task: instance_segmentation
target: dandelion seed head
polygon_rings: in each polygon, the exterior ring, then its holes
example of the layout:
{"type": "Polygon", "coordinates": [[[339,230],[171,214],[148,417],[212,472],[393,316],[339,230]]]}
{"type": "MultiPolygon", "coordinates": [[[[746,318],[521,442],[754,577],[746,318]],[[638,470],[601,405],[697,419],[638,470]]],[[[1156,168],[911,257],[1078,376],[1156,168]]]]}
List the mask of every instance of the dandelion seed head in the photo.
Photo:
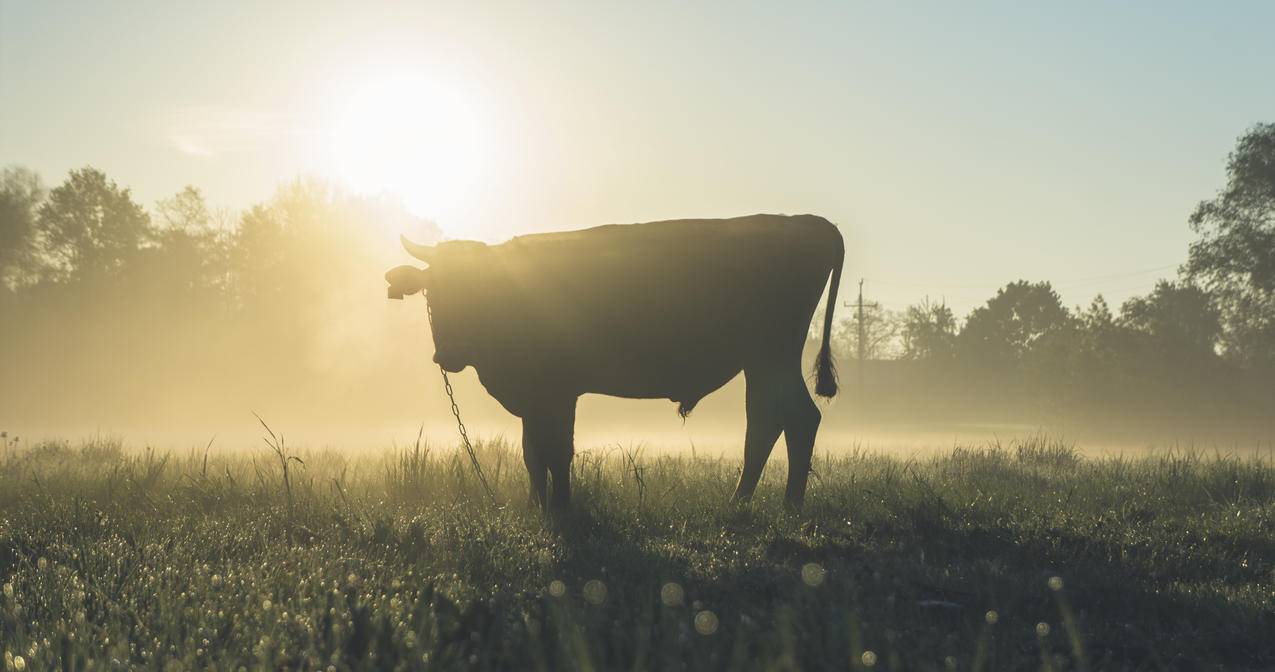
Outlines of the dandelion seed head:
{"type": "Polygon", "coordinates": [[[987,624],[992,625],[996,624],[999,619],[998,613],[994,610],[988,610],[985,615],[985,620],[987,624]]]}
{"type": "Polygon", "coordinates": [[[1038,636],[1043,637],[1048,636],[1051,630],[1049,624],[1045,622],[1040,622],[1035,625],[1035,630],[1038,636]]]}
{"type": "Polygon", "coordinates": [[[866,667],[874,667],[877,661],[877,654],[870,650],[865,650],[861,656],[861,662],[866,667]]]}
{"type": "Polygon", "coordinates": [[[1064,584],[1062,578],[1058,576],[1051,576],[1048,580],[1048,586],[1051,590],[1056,592],[1062,590],[1064,584]]]}
{"type": "Polygon", "coordinates": [[[565,595],[566,591],[565,583],[560,580],[555,579],[549,583],[549,594],[555,598],[559,598],[565,595]]]}

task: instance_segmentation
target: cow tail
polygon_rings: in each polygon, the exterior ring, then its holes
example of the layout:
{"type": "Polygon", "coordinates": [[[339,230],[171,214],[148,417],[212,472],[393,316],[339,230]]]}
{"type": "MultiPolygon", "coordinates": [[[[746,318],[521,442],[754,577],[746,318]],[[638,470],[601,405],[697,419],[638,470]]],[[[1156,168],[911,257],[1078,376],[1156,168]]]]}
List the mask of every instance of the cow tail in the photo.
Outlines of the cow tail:
{"type": "Polygon", "coordinates": [[[836,239],[836,255],[830,281],[822,335],[822,344],[816,360],[816,394],[823,397],[834,397],[838,390],[837,375],[831,352],[831,333],[844,259],[844,242],[839,231],[835,231],[836,239]]]}

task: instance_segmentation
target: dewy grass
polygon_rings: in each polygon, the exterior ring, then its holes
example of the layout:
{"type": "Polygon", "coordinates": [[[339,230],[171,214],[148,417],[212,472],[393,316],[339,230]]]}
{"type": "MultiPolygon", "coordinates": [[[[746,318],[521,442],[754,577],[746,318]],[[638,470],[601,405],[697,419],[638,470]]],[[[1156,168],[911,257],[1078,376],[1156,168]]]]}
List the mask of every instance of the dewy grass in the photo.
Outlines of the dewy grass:
{"type": "Polygon", "coordinates": [[[821,451],[805,512],[791,516],[782,508],[783,466],[772,464],[753,504],[739,508],[726,503],[738,474],[737,459],[643,455],[620,447],[581,452],[575,464],[578,493],[571,512],[550,521],[526,504],[526,481],[515,446],[492,440],[476,447],[502,508],[491,508],[463,453],[419,439],[410,447],[357,458],[326,451],[295,451],[296,462],[267,451],[164,453],[126,450],[117,442],[47,443],[8,452],[0,463],[0,645],[7,669],[147,668],[276,669],[1051,669],[1176,668],[1270,669],[1275,657],[1275,467],[1270,462],[1182,452],[1142,458],[1084,459],[1066,442],[1040,437],[1004,446],[967,446],[931,459],[903,460],[861,451],[821,451]]]}

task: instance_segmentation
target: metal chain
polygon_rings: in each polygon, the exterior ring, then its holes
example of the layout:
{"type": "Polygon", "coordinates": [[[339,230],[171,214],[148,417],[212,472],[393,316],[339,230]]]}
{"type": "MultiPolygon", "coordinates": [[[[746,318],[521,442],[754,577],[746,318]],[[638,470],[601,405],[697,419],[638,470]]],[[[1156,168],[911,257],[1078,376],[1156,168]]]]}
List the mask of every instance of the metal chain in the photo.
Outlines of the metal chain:
{"type": "MultiPolygon", "coordinates": [[[[454,391],[447,372],[440,363],[439,368],[443,382],[445,391],[449,399],[452,413],[456,421],[459,435],[473,467],[485,492],[493,504],[497,504],[496,498],[484,474],[474,448],[468,435],[467,429],[461,418],[459,408],[454,395],[454,391]]],[[[432,313],[432,309],[426,296],[427,315],[432,335],[434,329],[432,313]]]]}

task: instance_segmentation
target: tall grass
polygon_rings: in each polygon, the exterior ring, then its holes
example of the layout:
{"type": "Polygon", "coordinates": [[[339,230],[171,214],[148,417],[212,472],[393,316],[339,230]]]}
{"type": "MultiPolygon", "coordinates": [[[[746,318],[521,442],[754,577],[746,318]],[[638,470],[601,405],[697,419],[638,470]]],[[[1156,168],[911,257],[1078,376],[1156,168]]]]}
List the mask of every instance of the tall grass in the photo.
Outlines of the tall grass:
{"type": "Polygon", "coordinates": [[[283,447],[238,451],[204,447],[184,453],[125,449],[118,441],[52,442],[11,450],[0,460],[0,648],[32,669],[107,667],[250,669],[706,669],[956,669],[1269,668],[1275,664],[1275,598],[1275,467],[1268,461],[1178,450],[1143,458],[1086,459],[1069,443],[1046,435],[1002,445],[959,446],[946,455],[905,460],[862,450],[820,453],[804,514],[783,512],[783,464],[771,464],[751,506],[727,506],[740,463],[725,457],[643,455],[641,448],[616,446],[580,452],[576,461],[574,510],[552,520],[527,505],[526,478],[514,446],[497,439],[476,446],[500,505],[491,505],[461,451],[418,437],[411,445],[361,457],[283,447]]]}

